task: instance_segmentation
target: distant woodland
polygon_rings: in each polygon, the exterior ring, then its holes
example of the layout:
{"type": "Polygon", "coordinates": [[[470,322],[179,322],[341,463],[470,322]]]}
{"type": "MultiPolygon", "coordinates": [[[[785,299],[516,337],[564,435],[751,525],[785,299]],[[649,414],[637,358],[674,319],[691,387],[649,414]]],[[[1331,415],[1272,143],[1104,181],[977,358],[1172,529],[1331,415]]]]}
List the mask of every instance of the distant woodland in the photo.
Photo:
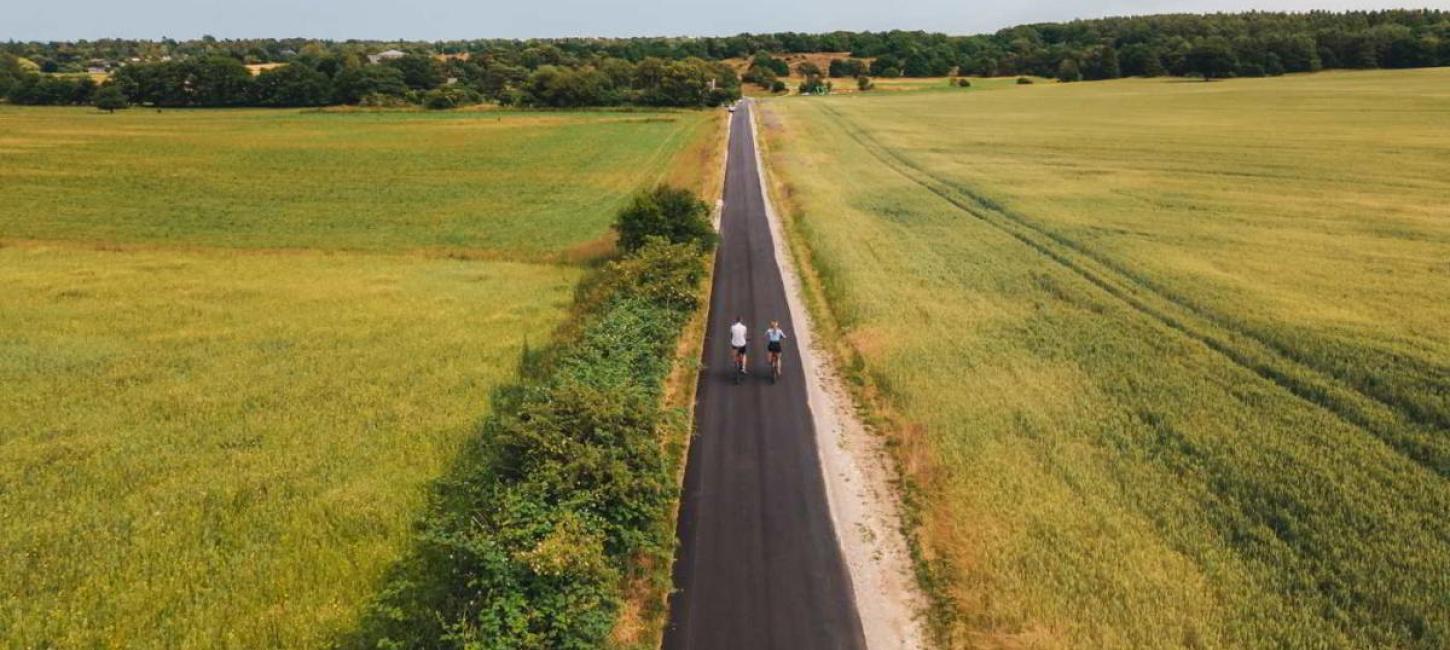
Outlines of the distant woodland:
{"type": "Polygon", "coordinates": [[[11,42],[0,44],[0,95],[17,104],[84,104],[181,106],[312,106],[330,104],[420,104],[439,109],[483,100],[506,105],[549,107],[627,105],[712,106],[738,98],[742,82],[786,92],[783,78],[803,77],[798,88],[821,89],[821,78],[917,77],[1030,75],[1076,81],[1138,76],[1245,77],[1335,69],[1407,68],[1450,65],[1450,12],[1435,10],[1153,15],[1022,25],[983,35],[955,36],[920,31],[745,34],[723,37],[677,38],[478,40],[426,42],[337,41],[298,39],[101,40],[66,42],[11,42]],[[790,70],[781,54],[837,52],[828,69],[790,70]]]}

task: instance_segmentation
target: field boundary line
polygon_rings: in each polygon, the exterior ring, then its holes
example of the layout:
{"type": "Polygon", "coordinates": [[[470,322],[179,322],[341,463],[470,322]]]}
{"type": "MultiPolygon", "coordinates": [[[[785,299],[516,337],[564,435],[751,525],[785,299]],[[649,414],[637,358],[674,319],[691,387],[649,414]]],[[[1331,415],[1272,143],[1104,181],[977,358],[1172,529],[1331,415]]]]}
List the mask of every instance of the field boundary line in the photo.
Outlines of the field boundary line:
{"type": "Polygon", "coordinates": [[[1438,423],[1419,421],[1413,415],[1331,372],[1318,367],[1225,319],[1144,279],[1074,241],[1039,225],[988,197],[933,174],[871,137],[833,107],[822,104],[820,110],[880,162],[953,206],[1021,242],[1144,315],[1218,353],[1235,363],[1344,421],[1371,434],[1395,450],[1443,478],[1450,477],[1450,457],[1436,446],[1431,429],[1438,423]],[[1221,335],[1206,330],[1216,326],[1223,331],[1221,335]]]}

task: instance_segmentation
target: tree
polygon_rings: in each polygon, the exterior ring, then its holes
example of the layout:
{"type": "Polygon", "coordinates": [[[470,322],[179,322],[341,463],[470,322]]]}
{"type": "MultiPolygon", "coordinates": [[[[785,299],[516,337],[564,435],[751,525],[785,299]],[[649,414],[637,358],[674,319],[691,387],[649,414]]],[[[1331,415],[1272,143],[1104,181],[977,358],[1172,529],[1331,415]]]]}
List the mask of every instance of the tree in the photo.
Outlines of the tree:
{"type": "Polygon", "coordinates": [[[628,253],[642,248],[651,238],[661,238],[675,244],[688,243],[707,249],[716,243],[717,236],[708,217],[709,207],[688,190],[662,185],[652,190],[636,194],[616,218],[615,228],[619,237],[619,246],[628,253]]]}
{"type": "Polygon", "coordinates": [[[888,53],[880,56],[870,64],[870,75],[877,77],[898,77],[902,76],[902,64],[900,59],[894,55],[888,53]]]}
{"type": "Polygon", "coordinates": [[[334,77],[332,102],[343,104],[358,104],[367,96],[381,96],[402,97],[407,95],[409,89],[404,81],[402,72],[397,68],[389,66],[346,67],[334,77]]]}
{"type": "Polygon", "coordinates": [[[88,77],[74,80],[61,76],[26,73],[11,85],[7,97],[12,103],[24,105],[57,105],[90,104],[95,84],[88,77]]]}
{"type": "Polygon", "coordinates": [[[689,107],[715,106],[740,98],[740,80],[729,66],[692,57],[682,61],[668,62],[656,59],[648,59],[640,64],[636,72],[635,88],[639,91],[638,101],[647,105],[689,107]]]}
{"type": "Polygon", "coordinates": [[[1081,81],[1083,77],[1076,61],[1070,58],[1061,60],[1056,73],[1056,77],[1059,81],[1066,82],[1072,82],[1081,81]]]}
{"type": "Polygon", "coordinates": [[[1237,59],[1227,44],[1220,40],[1207,40],[1190,49],[1185,58],[1185,68],[1188,73],[1200,76],[1206,81],[1218,78],[1225,78],[1231,76],[1237,67],[1237,59]]]}
{"type": "Polygon", "coordinates": [[[0,52],[0,97],[7,96],[10,89],[25,74],[25,70],[21,66],[18,58],[12,54],[4,52],[0,52]]]}
{"type": "Polygon", "coordinates": [[[1320,70],[1322,65],[1314,38],[1306,34],[1270,38],[1264,43],[1268,50],[1277,55],[1284,69],[1289,72],[1312,72],[1320,70]]]}
{"type": "Polygon", "coordinates": [[[1084,62],[1082,69],[1082,75],[1084,79],[1095,80],[1115,79],[1122,76],[1117,51],[1110,45],[1104,45],[1092,50],[1084,62]]]}
{"type": "Polygon", "coordinates": [[[227,56],[215,56],[206,57],[188,66],[186,82],[190,89],[190,103],[199,106],[234,106],[248,104],[250,97],[250,87],[253,81],[252,76],[245,66],[238,60],[227,56]]]}
{"type": "Polygon", "coordinates": [[[496,64],[488,67],[484,73],[480,85],[484,96],[496,100],[502,99],[507,91],[521,87],[527,80],[530,72],[522,66],[496,64]]]}
{"type": "Polygon", "coordinates": [[[303,64],[288,64],[283,66],[262,72],[257,78],[255,84],[255,100],[258,105],[277,107],[294,107],[317,106],[325,104],[332,98],[332,90],[330,82],[325,75],[303,64]]]}
{"type": "Polygon", "coordinates": [[[428,90],[439,86],[444,80],[439,64],[432,56],[418,54],[409,54],[402,57],[385,62],[385,64],[398,69],[402,73],[405,84],[415,90],[428,90]]]}
{"type": "Polygon", "coordinates": [[[538,67],[523,86],[523,104],[558,108],[584,106],[597,106],[612,103],[611,87],[607,76],[593,68],[572,69],[550,65],[538,67]]]}
{"type": "Polygon", "coordinates": [[[863,92],[873,90],[874,88],[874,83],[869,76],[862,75],[856,78],[858,89],[863,92]]]}
{"type": "Polygon", "coordinates": [[[790,73],[789,65],[784,60],[776,58],[767,53],[762,52],[756,54],[752,60],[751,67],[757,67],[769,70],[776,76],[788,76],[790,73]]]}
{"type": "Polygon", "coordinates": [[[774,71],[769,67],[752,65],[747,71],[743,77],[744,81],[757,84],[763,88],[770,89],[778,82],[778,78],[774,71]]]}
{"type": "Polygon", "coordinates": [[[99,89],[93,96],[93,103],[99,110],[103,110],[109,113],[113,113],[117,110],[124,109],[129,106],[129,101],[117,86],[113,84],[106,84],[99,89]]]}
{"type": "Polygon", "coordinates": [[[811,74],[804,77],[798,88],[798,92],[802,94],[824,94],[828,92],[829,86],[825,78],[817,74],[811,74]]]}
{"type": "Polygon", "coordinates": [[[1433,66],[1437,60],[1437,42],[1430,38],[1422,38],[1409,34],[1401,34],[1388,43],[1387,54],[1383,58],[1383,66],[1387,68],[1407,68],[1433,66]]]}
{"type": "Polygon", "coordinates": [[[853,77],[857,77],[865,75],[868,70],[868,66],[860,59],[851,58],[849,59],[832,59],[828,65],[828,70],[829,76],[834,78],[853,77]]]}
{"type": "Polygon", "coordinates": [[[1266,55],[1265,71],[1268,76],[1280,76],[1285,74],[1285,69],[1277,54],[1270,52],[1266,55]]]}
{"type": "Polygon", "coordinates": [[[803,77],[808,77],[813,76],[820,77],[823,73],[818,65],[810,61],[804,61],[797,65],[796,69],[798,74],[803,77]]]}
{"type": "Polygon", "coordinates": [[[1366,69],[1371,69],[1379,67],[1378,51],[1374,42],[1368,39],[1361,39],[1351,62],[1351,67],[1366,69]]]}

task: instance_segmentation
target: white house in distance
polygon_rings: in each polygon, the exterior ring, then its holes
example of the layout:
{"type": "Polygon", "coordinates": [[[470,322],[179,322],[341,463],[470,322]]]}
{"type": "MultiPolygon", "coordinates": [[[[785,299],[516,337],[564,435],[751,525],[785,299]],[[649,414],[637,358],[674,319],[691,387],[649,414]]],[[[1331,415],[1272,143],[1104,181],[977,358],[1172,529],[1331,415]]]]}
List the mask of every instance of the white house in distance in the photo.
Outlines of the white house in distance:
{"type": "Polygon", "coordinates": [[[398,59],[405,56],[404,52],[394,49],[390,49],[376,54],[368,55],[369,62],[373,64],[377,64],[385,61],[398,59]]]}

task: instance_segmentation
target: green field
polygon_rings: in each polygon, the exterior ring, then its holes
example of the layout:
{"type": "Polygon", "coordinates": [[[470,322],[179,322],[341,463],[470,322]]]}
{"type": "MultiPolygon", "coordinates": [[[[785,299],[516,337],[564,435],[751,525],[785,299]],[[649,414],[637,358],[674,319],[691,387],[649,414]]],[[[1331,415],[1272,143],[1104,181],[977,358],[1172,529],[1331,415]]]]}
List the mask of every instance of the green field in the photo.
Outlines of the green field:
{"type": "Polygon", "coordinates": [[[394,251],[406,250],[485,251],[512,258],[541,259],[605,235],[613,212],[626,194],[659,177],[668,162],[706,124],[699,113],[465,113],[201,111],[124,111],[111,115],[92,110],[0,107],[0,188],[0,231],[5,237],[186,245],[394,251]]]}
{"type": "Polygon", "coordinates": [[[448,114],[258,111],[122,112],[0,107],[0,287],[0,518],[0,647],[325,647],[350,634],[405,547],[432,480],[445,473],[488,410],[492,390],[514,379],[524,347],[545,345],[566,315],[588,259],[608,250],[609,211],[638,186],[679,174],[718,124],[708,113],[448,114]]]}
{"type": "Polygon", "coordinates": [[[761,118],[798,253],[816,273],[819,307],[831,314],[849,361],[898,444],[900,464],[915,485],[916,533],[941,603],[936,620],[953,647],[1445,647],[1450,638],[1450,327],[1450,69],[1199,82],[1146,80],[1006,87],[991,91],[772,100],[761,118]]]}

